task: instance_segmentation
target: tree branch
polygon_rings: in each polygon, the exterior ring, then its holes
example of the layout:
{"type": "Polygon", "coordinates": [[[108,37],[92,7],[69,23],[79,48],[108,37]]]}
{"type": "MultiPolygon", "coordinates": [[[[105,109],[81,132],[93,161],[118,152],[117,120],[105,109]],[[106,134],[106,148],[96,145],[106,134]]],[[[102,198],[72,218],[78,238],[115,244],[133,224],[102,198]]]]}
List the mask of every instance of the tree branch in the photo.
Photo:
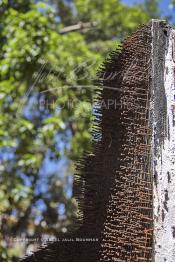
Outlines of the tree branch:
{"type": "Polygon", "coordinates": [[[68,26],[63,28],[64,29],[59,30],[59,33],[62,34],[68,33],[73,31],[77,31],[85,28],[92,28],[97,26],[97,22],[90,22],[82,23],[84,22],[80,22],[77,24],[68,26]]]}

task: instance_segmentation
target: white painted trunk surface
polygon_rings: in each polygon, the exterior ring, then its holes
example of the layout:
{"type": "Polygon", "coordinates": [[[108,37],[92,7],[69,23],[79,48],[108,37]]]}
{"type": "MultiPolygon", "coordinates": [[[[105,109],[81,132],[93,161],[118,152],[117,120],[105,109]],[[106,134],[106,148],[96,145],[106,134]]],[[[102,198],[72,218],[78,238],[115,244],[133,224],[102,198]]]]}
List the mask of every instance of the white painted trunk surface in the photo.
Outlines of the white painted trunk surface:
{"type": "Polygon", "coordinates": [[[154,162],[154,173],[157,178],[154,182],[153,187],[154,201],[153,199],[154,211],[154,250],[153,261],[158,262],[175,262],[175,61],[174,63],[175,58],[174,54],[175,46],[174,44],[175,40],[175,30],[170,29],[170,33],[167,53],[166,54],[165,61],[164,84],[166,100],[167,100],[165,122],[165,130],[164,134],[165,136],[163,142],[155,141],[156,127],[157,123],[154,121],[154,139],[153,144],[157,143],[159,146],[156,155],[153,156],[154,162]]]}

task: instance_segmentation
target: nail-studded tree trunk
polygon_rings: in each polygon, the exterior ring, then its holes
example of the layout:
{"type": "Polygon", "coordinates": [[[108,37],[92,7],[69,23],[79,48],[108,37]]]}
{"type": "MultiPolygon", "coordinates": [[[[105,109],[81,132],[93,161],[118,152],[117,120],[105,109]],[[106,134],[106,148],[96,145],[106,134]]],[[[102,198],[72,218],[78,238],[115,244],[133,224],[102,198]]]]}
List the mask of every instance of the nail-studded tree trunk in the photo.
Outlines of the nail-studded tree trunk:
{"type": "Polygon", "coordinates": [[[160,262],[175,262],[175,151],[175,131],[174,104],[175,98],[174,81],[174,61],[173,57],[174,47],[174,32],[164,21],[152,20],[148,25],[144,26],[125,41],[122,47],[112,53],[110,58],[105,62],[98,75],[98,87],[96,91],[98,95],[98,106],[95,111],[95,120],[93,134],[93,151],[78,162],[74,185],[74,194],[79,204],[79,217],[75,223],[75,230],[65,235],[60,236],[60,241],[50,244],[46,247],[42,248],[31,256],[22,259],[23,262],[38,262],[42,261],[53,262],[105,262],[109,261],[124,262],[147,262],[151,261],[160,262]]]}

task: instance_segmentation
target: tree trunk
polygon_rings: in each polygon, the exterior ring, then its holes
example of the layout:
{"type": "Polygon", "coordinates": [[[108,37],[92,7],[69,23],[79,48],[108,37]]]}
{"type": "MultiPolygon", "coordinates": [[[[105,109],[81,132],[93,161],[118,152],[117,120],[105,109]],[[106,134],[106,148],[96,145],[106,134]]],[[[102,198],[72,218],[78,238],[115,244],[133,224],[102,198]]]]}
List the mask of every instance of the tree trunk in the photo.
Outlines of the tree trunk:
{"type": "Polygon", "coordinates": [[[82,159],[78,165],[79,172],[75,177],[75,194],[78,200],[80,213],[79,219],[76,223],[74,232],[64,237],[73,238],[73,242],[66,242],[62,241],[49,245],[23,261],[38,262],[42,261],[53,262],[107,262],[111,261],[122,262],[175,262],[175,120],[174,116],[175,108],[174,45],[175,31],[163,21],[153,20],[148,24],[140,29],[128,39],[125,42],[121,49],[111,54],[111,58],[107,60],[99,76],[99,83],[102,87],[99,97],[101,108],[96,110],[96,123],[94,127],[95,140],[93,152],[82,159]],[[78,239],[87,239],[95,238],[99,241],[79,241],[78,239]]]}

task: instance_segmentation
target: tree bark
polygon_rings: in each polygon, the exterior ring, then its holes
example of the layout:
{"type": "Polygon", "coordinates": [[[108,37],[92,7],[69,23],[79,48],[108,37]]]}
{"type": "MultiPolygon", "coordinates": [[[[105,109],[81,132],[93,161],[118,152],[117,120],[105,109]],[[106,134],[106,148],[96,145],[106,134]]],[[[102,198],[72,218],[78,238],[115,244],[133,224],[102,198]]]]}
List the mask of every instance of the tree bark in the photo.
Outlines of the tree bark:
{"type": "Polygon", "coordinates": [[[153,47],[153,56],[152,60],[153,74],[152,103],[153,109],[152,113],[153,125],[153,172],[154,176],[153,185],[153,201],[154,205],[153,209],[154,217],[154,244],[153,261],[158,262],[171,262],[175,261],[175,73],[175,58],[174,54],[175,40],[175,31],[169,25],[163,25],[158,21],[152,21],[153,47]]]}

